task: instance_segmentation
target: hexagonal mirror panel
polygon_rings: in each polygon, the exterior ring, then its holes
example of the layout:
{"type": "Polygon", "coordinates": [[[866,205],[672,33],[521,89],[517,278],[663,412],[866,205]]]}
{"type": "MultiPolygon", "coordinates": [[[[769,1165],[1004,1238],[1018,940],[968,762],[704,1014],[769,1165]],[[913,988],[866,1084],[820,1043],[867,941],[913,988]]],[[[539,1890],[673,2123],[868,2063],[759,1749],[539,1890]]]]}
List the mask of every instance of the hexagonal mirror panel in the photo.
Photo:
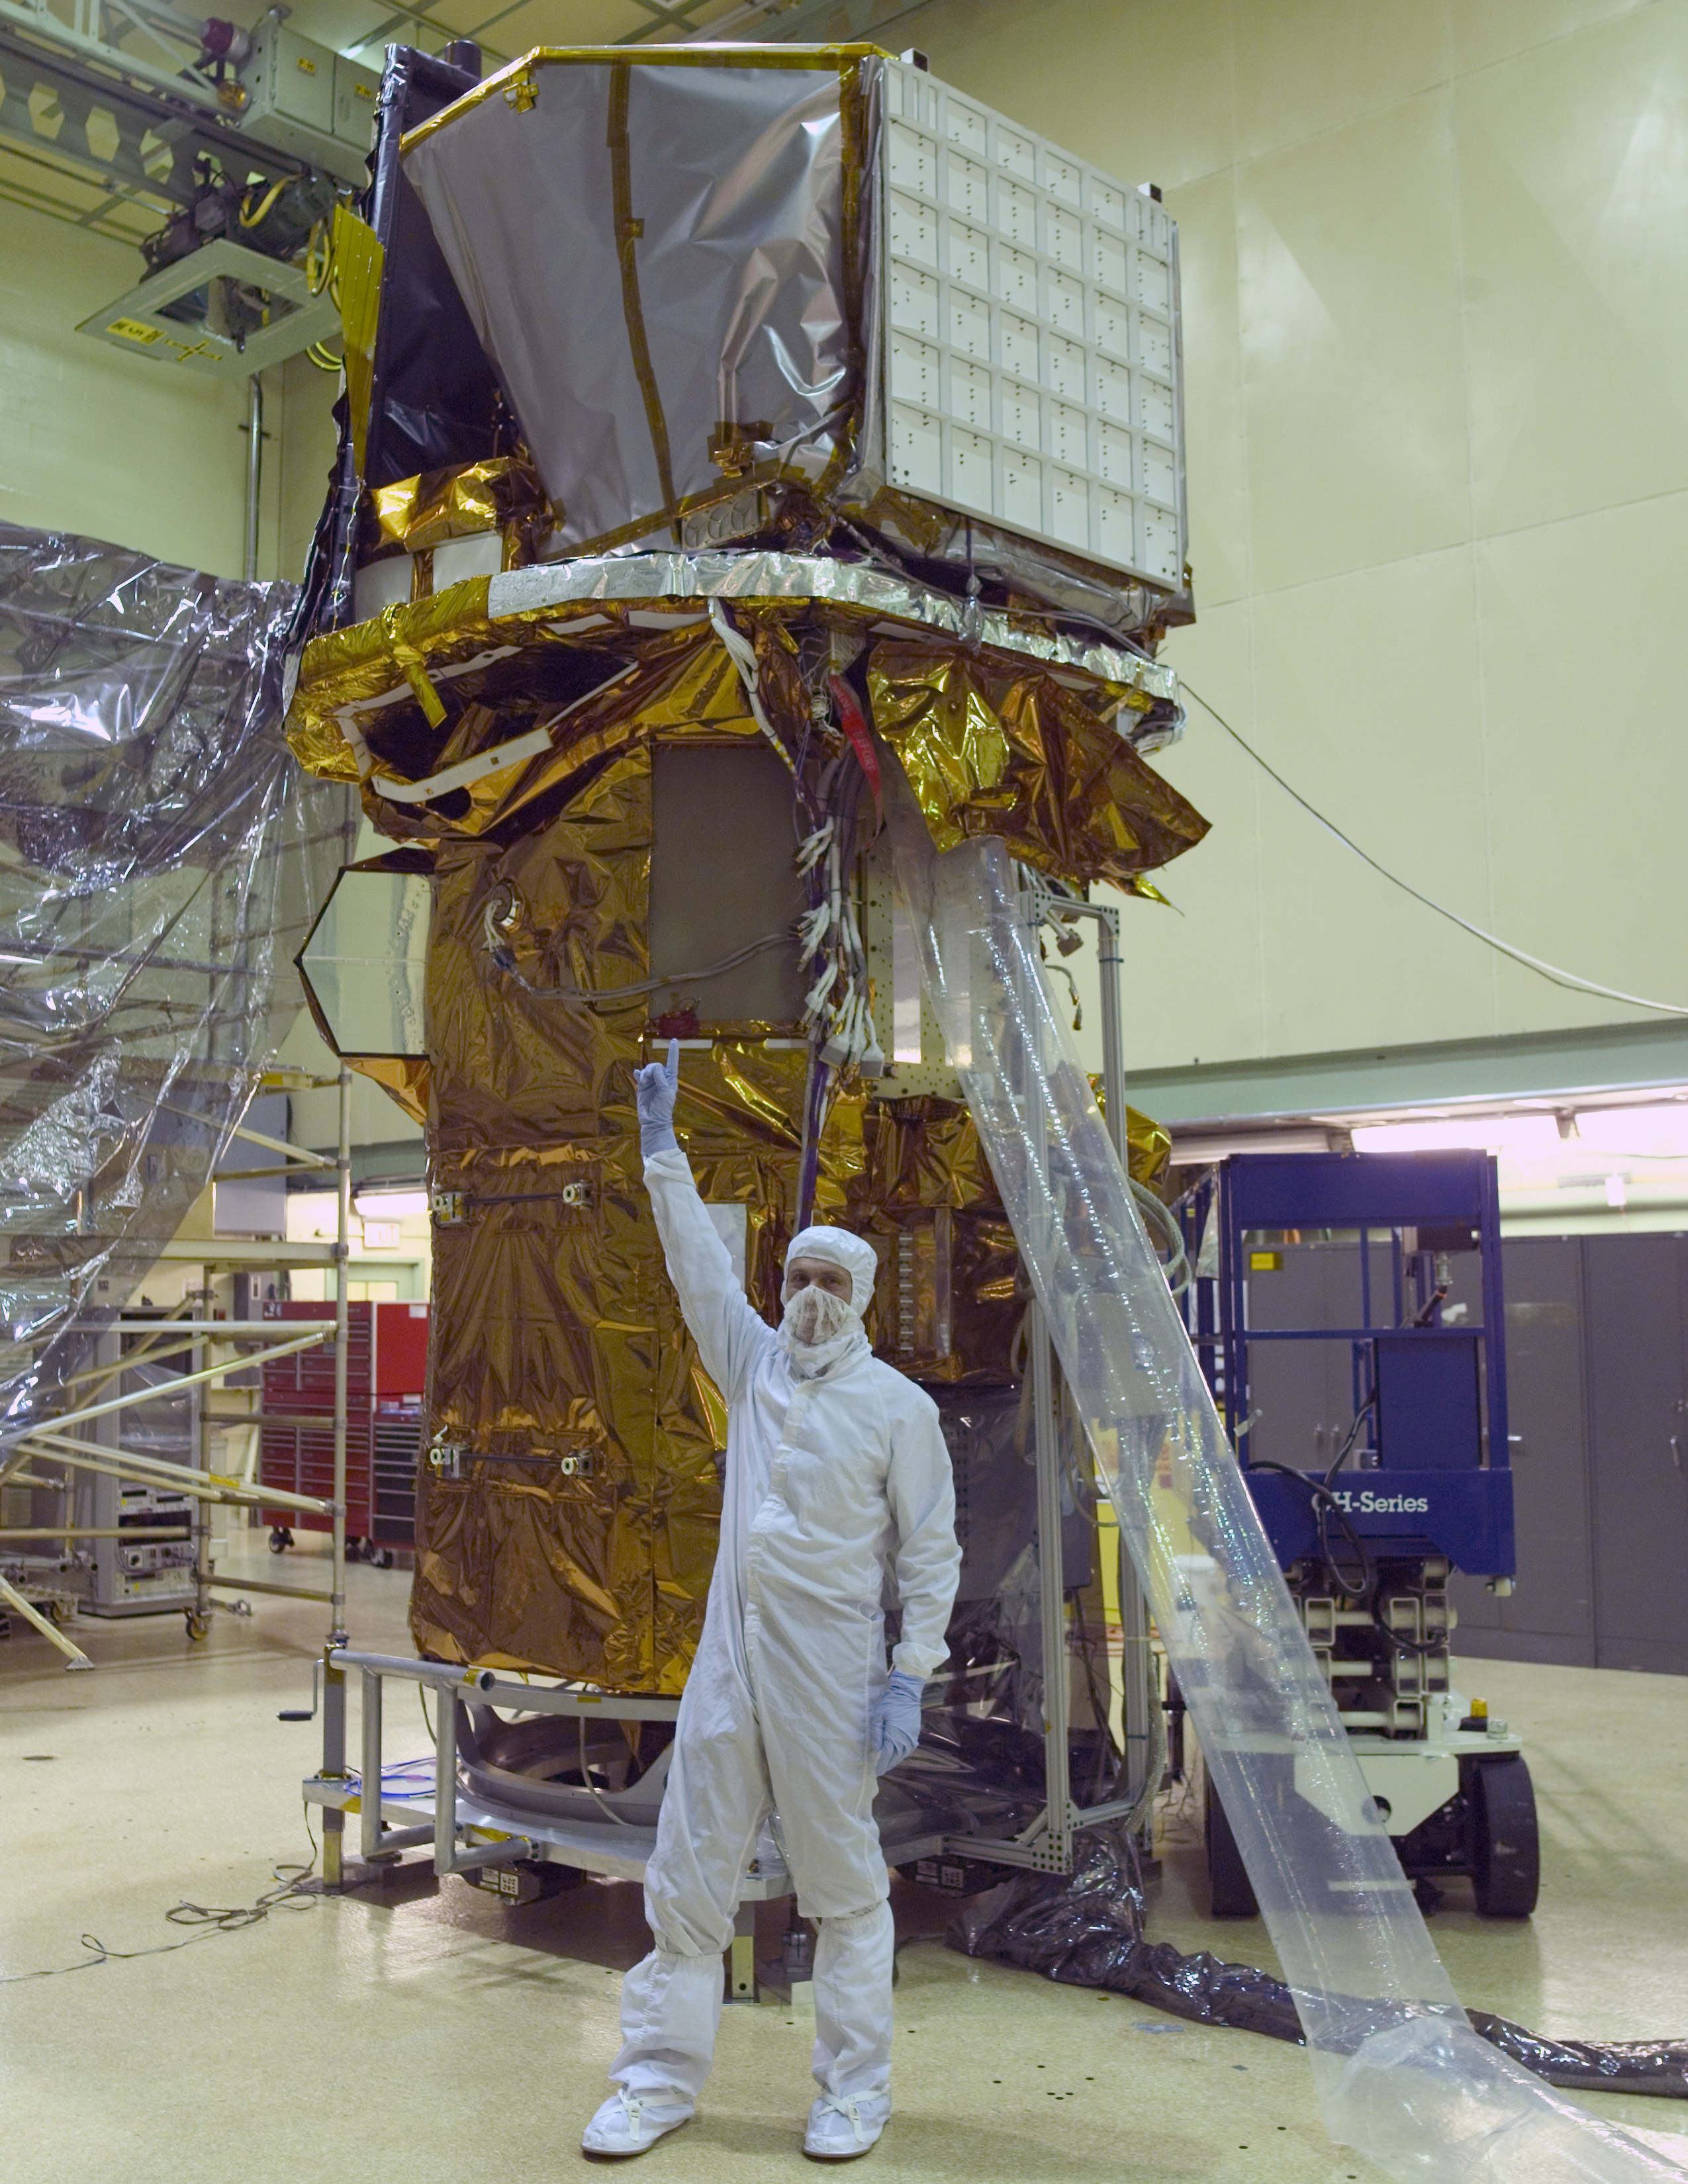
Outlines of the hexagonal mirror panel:
{"type": "Polygon", "coordinates": [[[343,1059],[385,1057],[422,1058],[426,1054],[424,984],[432,903],[432,881],[423,871],[380,869],[381,860],[341,870],[296,961],[319,1029],[343,1059]]]}

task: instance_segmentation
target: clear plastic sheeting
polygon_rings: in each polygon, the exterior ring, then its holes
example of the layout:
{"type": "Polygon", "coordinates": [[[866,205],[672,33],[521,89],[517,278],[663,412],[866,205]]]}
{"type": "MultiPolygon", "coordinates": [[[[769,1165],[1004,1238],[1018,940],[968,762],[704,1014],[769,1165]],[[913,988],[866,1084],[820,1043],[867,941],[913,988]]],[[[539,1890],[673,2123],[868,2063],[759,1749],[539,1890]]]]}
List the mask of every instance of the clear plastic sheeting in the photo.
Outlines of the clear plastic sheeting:
{"type": "Polygon", "coordinates": [[[290,963],[340,857],[344,793],[303,779],[281,733],[281,653],[297,589],[229,582],[91,540],[0,526],[0,1460],[29,1421],[62,1408],[79,1338],[59,1339],[82,1307],[120,1307],[199,1195],[301,998],[290,963]]]}
{"type": "MultiPolygon", "coordinates": [[[[1294,1995],[1282,1980],[1254,1966],[1226,1962],[1205,1951],[1189,1953],[1144,1938],[1144,1890],[1128,1833],[1122,1827],[1103,1825],[1078,1838],[1072,1875],[1019,1875],[983,1892],[964,1905],[945,1938],[963,1953],[1009,1963],[1063,1983],[1118,1992],[1185,2020],[1299,2043],[1303,2038],[1294,1995]]],[[[1488,2013],[1472,2012],[1471,2023],[1484,2039],[1555,2086],[1688,2098],[1688,2041],[1596,2042],[1545,2037],[1488,2013]]]]}
{"type": "Polygon", "coordinates": [[[1364,1782],[1246,1490],[1088,1082],[1045,984],[1017,872],[1000,841],[986,838],[939,856],[887,750],[883,752],[898,883],[919,939],[925,978],[1067,1381],[1295,2000],[1328,2130],[1396,2176],[1435,2184],[1681,2178],[1685,2172],[1620,2131],[1582,2113],[1479,2037],[1457,2001],[1364,1782]]]}

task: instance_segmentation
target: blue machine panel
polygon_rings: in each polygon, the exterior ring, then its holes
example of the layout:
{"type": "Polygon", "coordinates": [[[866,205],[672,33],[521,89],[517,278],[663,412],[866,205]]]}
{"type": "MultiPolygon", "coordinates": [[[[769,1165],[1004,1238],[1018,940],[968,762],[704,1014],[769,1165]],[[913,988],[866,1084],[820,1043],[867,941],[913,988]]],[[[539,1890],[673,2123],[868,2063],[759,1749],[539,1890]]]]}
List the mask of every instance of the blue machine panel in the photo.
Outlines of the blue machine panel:
{"type": "Polygon", "coordinates": [[[1507,1424],[1498,1191],[1493,1156],[1476,1150],[1395,1155],[1239,1155],[1223,1163],[1215,1192],[1205,1186],[1189,1201],[1185,1224],[1194,1261],[1212,1212],[1218,1213],[1218,1273],[1194,1282],[1188,1305],[1193,1338],[1241,1455],[1245,1474],[1280,1562],[1285,1566],[1318,1550],[1313,1486],[1326,1480],[1352,1529],[1379,1555],[1447,1557],[1458,1569],[1483,1575],[1513,1575],[1515,1568],[1507,1424]],[[1265,1344],[1340,1343],[1353,1362],[1356,1418],[1340,1469],[1309,1468],[1301,1478],[1249,1463],[1251,1360],[1265,1344]],[[1343,1326],[1253,1327],[1249,1323],[1248,1255],[1276,1238],[1353,1240],[1362,1279],[1357,1318],[1343,1326]],[[1448,1251],[1481,1253],[1481,1318],[1445,1327],[1432,1268],[1448,1251]],[[1388,1246],[1390,1273],[1381,1289],[1369,1273],[1373,1248],[1388,1246]]]}
{"type": "Polygon", "coordinates": [[[1493,1158],[1482,1151],[1454,1150],[1401,1154],[1251,1155],[1234,1156],[1226,1166],[1232,1225],[1238,1230],[1274,1228],[1387,1228],[1403,1223],[1479,1225],[1496,1201],[1493,1158]]]}
{"type": "MultiPolygon", "coordinates": [[[[1438,1470],[1343,1473],[1331,1489],[1356,1533],[1382,1552],[1397,1555],[1444,1554],[1461,1569],[1485,1574],[1511,1574],[1515,1568],[1511,1474],[1508,1470],[1438,1470]]],[[[1317,1529],[1308,1491],[1279,1474],[1246,1473],[1250,1490],[1281,1567],[1316,1552],[1317,1529]]]]}
{"type": "Polygon", "coordinates": [[[1481,1401],[1479,1337],[1468,1332],[1427,1328],[1390,1330],[1375,1337],[1380,1466],[1386,1470],[1477,1469],[1482,1462],[1481,1401]]]}

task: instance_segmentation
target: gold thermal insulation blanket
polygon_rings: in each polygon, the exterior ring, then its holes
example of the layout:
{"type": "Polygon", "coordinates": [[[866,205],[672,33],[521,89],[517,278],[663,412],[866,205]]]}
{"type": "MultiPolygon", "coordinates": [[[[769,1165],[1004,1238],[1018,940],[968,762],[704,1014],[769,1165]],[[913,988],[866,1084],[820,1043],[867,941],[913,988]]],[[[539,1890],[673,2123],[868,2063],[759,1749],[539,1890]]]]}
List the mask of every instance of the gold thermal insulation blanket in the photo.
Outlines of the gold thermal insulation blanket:
{"type": "MultiPolygon", "coordinates": [[[[962,1102],[933,1095],[869,1100],[861,1125],[862,1161],[849,1185],[844,1221],[873,1242],[881,1262],[868,1325],[877,1354],[922,1381],[969,1384],[1006,1382],[1018,1377],[1014,1344],[1032,1292],[1020,1270],[1017,1245],[969,1110],[962,1102]]],[[[1162,1127],[1127,1108],[1128,1168],[1134,1181],[1157,1190],[1168,1169],[1171,1139],[1162,1127]]]]}
{"type": "Polygon", "coordinates": [[[1045,671],[1028,671],[1024,663],[958,651],[934,654],[928,647],[893,640],[874,647],[868,678],[877,727],[897,753],[940,850],[985,833],[1001,836],[1025,861],[1057,876],[1106,882],[1131,891],[1141,873],[1165,864],[1203,838],[1208,823],[1114,731],[1103,728],[1083,695],[1045,671]]]}
{"type": "MultiPolygon", "coordinates": [[[[646,886],[651,853],[650,744],[640,743],[594,773],[549,822],[499,845],[456,837],[439,845],[429,972],[431,1175],[437,1201],[450,1210],[436,1225],[428,1439],[419,1493],[412,1628],[419,1648],[438,1658],[570,1673],[619,1690],[677,1691],[697,1641],[716,1543],[725,1409],[698,1362],[666,1278],[641,1177],[632,1074],[653,1052],[643,997],[608,1010],[568,1009],[532,996],[489,971],[484,937],[487,901],[500,886],[514,888],[553,967],[622,963],[642,973],[646,886]]],[[[678,1124],[706,1201],[744,1208],[747,1286],[760,1309],[775,1315],[784,1247],[793,1228],[807,1055],[754,1035],[684,1052],[678,1124]]],[[[834,1103],[823,1150],[819,1203],[836,1215],[860,1150],[860,1097],[834,1103]]]]}
{"type": "Polygon", "coordinates": [[[451,540],[493,532],[500,532],[504,566],[511,568],[528,561],[549,526],[551,514],[541,480],[530,462],[519,456],[504,456],[428,472],[365,493],[365,559],[376,559],[389,552],[427,554],[451,540]]]}
{"type": "MultiPolygon", "coordinates": [[[[437,839],[443,828],[480,832],[499,826],[611,749],[668,731],[758,734],[733,669],[705,614],[674,600],[597,602],[489,618],[484,577],[311,642],[288,721],[289,741],[309,771],[362,784],[366,812],[380,828],[400,839],[437,839]],[[429,780],[541,727],[550,747],[420,805],[382,797],[381,779],[429,780]]],[[[1071,883],[1109,883],[1126,889],[1203,839],[1209,823],[1134,750],[1118,725],[1149,708],[1144,693],[983,645],[971,654],[911,632],[870,641],[867,679],[876,728],[896,750],[940,848],[984,833],[1003,837],[1016,856],[1071,883]]],[[[809,706],[800,673],[805,639],[861,639],[886,626],[883,615],[835,602],[733,600],[733,615],[755,644],[766,705],[794,723],[793,749],[800,749],[809,706]]],[[[835,751],[811,739],[816,765],[835,751]]]]}
{"type": "MultiPolygon", "coordinates": [[[[788,599],[731,601],[733,621],[755,649],[760,721],[704,607],[669,599],[585,600],[492,618],[483,578],[312,642],[288,720],[293,749],[314,772],[357,783],[374,824],[432,861],[433,905],[426,972],[427,1056],[395,1062],[391,1090],[426,1113],[435,1212],[432,1337],[411,1621],[418,1648],[434,1658],[565,1674],[626,1692],[679,1691],[698,1638],[717,1535],[724,1412],[681,1322],[642,1185],[632,1074],[664,1047],[667,1022],[649,992],[655,759],[671,744],[776,749],[794,794],[846,755],[843,733],[812,705],[816,662],[870,649],[866,688],[940,842],[991,830],[1029,861],[1072,882],[1132,880],[1201,838],[1205,822],[1128,749],[1115,716],[1147,702],[1127,687],[1056,674],[1045,662],[889,633],[885,611],[788,599]]],[[[933,1381],[1004,1379],[1026,1298],[1010,1233],[967,1110],[953,1100],[886,1098],[895,1083],[833,1084],[821,1139],[816,1210],[871,1237],[882,1260],[872,1329],[883,1355],[933,1381]]],[[[747,1019],[688,1024],[676,1127],[705,1198],[742,1227],[747,1290],[774,1318],[783,1251],[795,1221],[810,1052],[799,1023],[747,1019]]],[[[730,832],[694,850],[727,875],[747,851],[730,832]]]]}

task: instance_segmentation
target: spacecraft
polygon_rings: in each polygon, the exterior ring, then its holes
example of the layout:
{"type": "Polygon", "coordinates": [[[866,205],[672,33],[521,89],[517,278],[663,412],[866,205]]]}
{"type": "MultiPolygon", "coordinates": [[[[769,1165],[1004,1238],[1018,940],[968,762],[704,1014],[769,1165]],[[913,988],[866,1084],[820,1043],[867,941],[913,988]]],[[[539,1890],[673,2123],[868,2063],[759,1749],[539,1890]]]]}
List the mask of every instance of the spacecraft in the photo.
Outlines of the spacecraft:
{"type": "MultiPolygon", "coordinates": [[[[1182,720],[1159,638],[1187,619],[1175,231],[1155,192],[1113,180],[903,61],[867,47],[539,50],[481,83],[413,53],[387,72],[368,225],[341,214],[335,242],[349,349],[344,464],[315,551],[316,634],[299,660],[288,732],[307,766],[352,783],[392,850],[346,876],[304,962],[326,1034],[426,1122],[434,1228],[434,1339],[411,1622],[432,1658],[584,1678],[620,1691],[677,1691],[697,1636],[713,1552],[724,1417],[668,1291],[639,1174],[632,1072],[680,1039],[680,1136],[753,1298],[773,1312],[784,1240],[813,1214],[870,1236],[881,1261],[871,1329],[881,1353],[939,1396],[962,1476],[1014,1462],[1028,1285],[899,911],[883,822],[888,766],[900,768],[939,848],[989,833],[1008,844],[1061,946],[1093,888],[1150,892],[1148,875],[1201,838],[1206,822],[1146,762],[1182,720]]],[[[1141,1127],[1145,1183],[1167,1150],[1141,1127]]]]}

